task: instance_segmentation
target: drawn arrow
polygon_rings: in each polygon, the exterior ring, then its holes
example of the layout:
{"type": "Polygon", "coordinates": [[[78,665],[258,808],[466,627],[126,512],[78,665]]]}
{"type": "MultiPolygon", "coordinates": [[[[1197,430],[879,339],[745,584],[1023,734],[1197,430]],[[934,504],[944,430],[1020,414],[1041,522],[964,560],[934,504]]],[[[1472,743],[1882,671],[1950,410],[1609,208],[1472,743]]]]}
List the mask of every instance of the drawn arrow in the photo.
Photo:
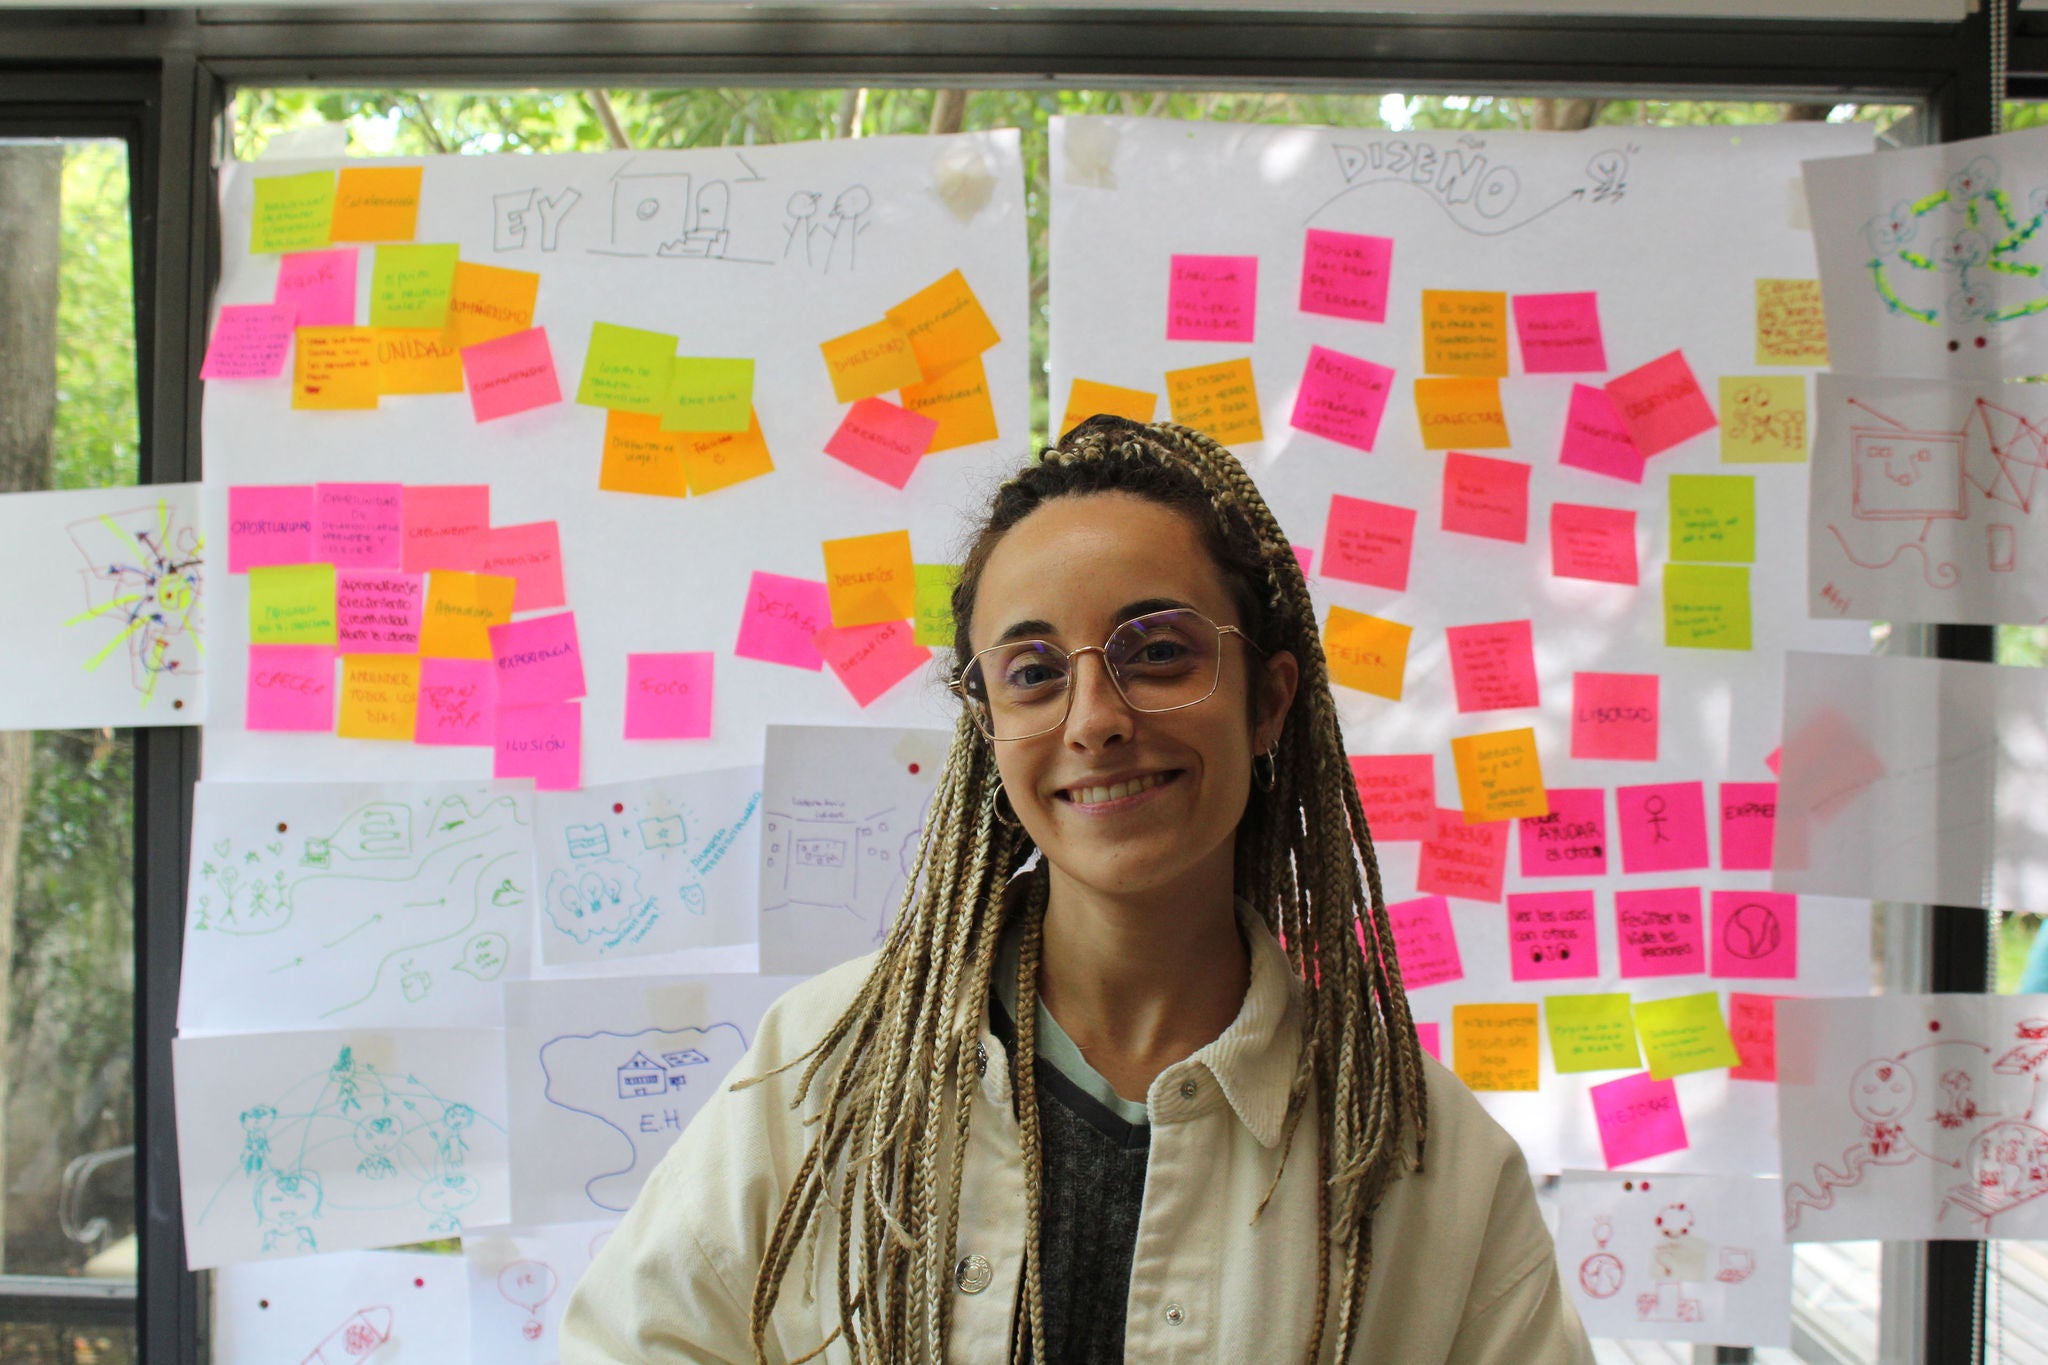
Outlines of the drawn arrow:
{"type": "Polygon", "coordinates": [[[352,937],[364,929],[381,922],[382,918],[381,911],[371,916],[362,923],[333,941],[326,943],[323,947],[332,948],[352,937]]]}
{"type": "Polygon", "coordinates": [[[303,956],[298,956],[271,969],[268,974],[274,974],[303,964],[303,956]]]}

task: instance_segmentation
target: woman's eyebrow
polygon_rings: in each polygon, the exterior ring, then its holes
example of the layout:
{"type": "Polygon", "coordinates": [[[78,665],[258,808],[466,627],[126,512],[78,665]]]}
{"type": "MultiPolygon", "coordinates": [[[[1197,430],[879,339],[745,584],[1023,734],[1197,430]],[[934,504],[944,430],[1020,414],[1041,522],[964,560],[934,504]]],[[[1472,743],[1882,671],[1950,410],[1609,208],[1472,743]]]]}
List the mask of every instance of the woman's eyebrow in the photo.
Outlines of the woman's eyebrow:
{"type": "Polygon", "coordinates": [[[1016,622],[1006,629],[994,643],[999,644],[1018,639],[1044,637],[1055,633],[1055,628],[1047,621],[1033,619],[1016,622]]]}
{"type": "MultiPolygon", "coordinates": [[[[1135,617],[1172,609],[1195,609],[1191,603],[1178,599],[1163,597],[1152,597],[1125,604],[1115,614],[1119,624],[1135,617]]],[[[1038,619],[1015,622],[1003,632],[994,643],[999,644],[1018,639],[1047,637],[1056,634],[1056,628],[1049,622],[1038,619]]]]}

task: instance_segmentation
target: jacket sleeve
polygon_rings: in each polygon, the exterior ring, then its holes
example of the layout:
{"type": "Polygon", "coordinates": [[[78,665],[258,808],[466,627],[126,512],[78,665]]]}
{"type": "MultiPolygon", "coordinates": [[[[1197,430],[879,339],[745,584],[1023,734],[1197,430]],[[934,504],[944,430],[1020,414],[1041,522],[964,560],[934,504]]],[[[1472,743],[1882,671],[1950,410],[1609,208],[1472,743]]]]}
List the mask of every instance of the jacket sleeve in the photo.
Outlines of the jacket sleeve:
{"type": "Polygon", "coordinates": [[[1524,1362],[1592,1365],[1591,1345],[1561,1280],[1553,1239],[1543,1222],[1522,1154],[1516,1148],[1500,1169],[1478,1265],[1449,1359],[1457,1365],[1520,1365],[1524,1362]]]}

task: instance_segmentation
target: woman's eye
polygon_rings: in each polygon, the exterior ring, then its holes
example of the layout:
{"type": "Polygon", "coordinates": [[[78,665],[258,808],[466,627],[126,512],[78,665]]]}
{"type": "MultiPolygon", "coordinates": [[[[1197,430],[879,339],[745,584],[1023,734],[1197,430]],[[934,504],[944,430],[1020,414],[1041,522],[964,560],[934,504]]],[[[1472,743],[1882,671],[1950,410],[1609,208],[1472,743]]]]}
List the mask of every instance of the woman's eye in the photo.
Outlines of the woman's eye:
{"type": "Polygon", "coordinates": [[[1177,642],[1166,640],[1155,640],[1147,643],[1140,652],[1138,661],[1155,664],[1172,662],[1182,656],[1185,648],[1177,642]]]}
{"type": "Polygon", "coordinates": [[[1056,670],[1042,663],[1032,663],[1017,666],[1010,671],[1005,680],[1007,686],[1017,689],[1030,690],[1044,686],[1057,680],[1059,675],[1056,670]]]}

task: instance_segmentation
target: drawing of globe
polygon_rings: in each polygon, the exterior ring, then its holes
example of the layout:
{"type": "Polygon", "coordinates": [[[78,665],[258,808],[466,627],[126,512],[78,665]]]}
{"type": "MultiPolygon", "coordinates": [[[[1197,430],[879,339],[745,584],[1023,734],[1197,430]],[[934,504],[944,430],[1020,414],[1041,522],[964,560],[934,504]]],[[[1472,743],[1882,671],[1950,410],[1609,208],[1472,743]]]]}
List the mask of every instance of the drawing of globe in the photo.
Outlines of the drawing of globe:
{"type": "Polygon", "coordinates": [[[1579,1272],[1580,1284],[1587,1294],[1596,1298],[1612,1297],[1621,1287],[1624,1274],[1622,1264],[1613,1254],[1602,1251],[1589,1256],[1582,1262],[1579,1272]]]}
{"type": "Polygon", "coordinates": [[[1771,908],[1761,903],[1751,902],[1739,906],[1725,921],[1721,933],[1723,945],[1734,957],[1749,960],[1765,958],[1777,951],[1781,943],[1782,929],[1777,916],[1771,908]]]}

